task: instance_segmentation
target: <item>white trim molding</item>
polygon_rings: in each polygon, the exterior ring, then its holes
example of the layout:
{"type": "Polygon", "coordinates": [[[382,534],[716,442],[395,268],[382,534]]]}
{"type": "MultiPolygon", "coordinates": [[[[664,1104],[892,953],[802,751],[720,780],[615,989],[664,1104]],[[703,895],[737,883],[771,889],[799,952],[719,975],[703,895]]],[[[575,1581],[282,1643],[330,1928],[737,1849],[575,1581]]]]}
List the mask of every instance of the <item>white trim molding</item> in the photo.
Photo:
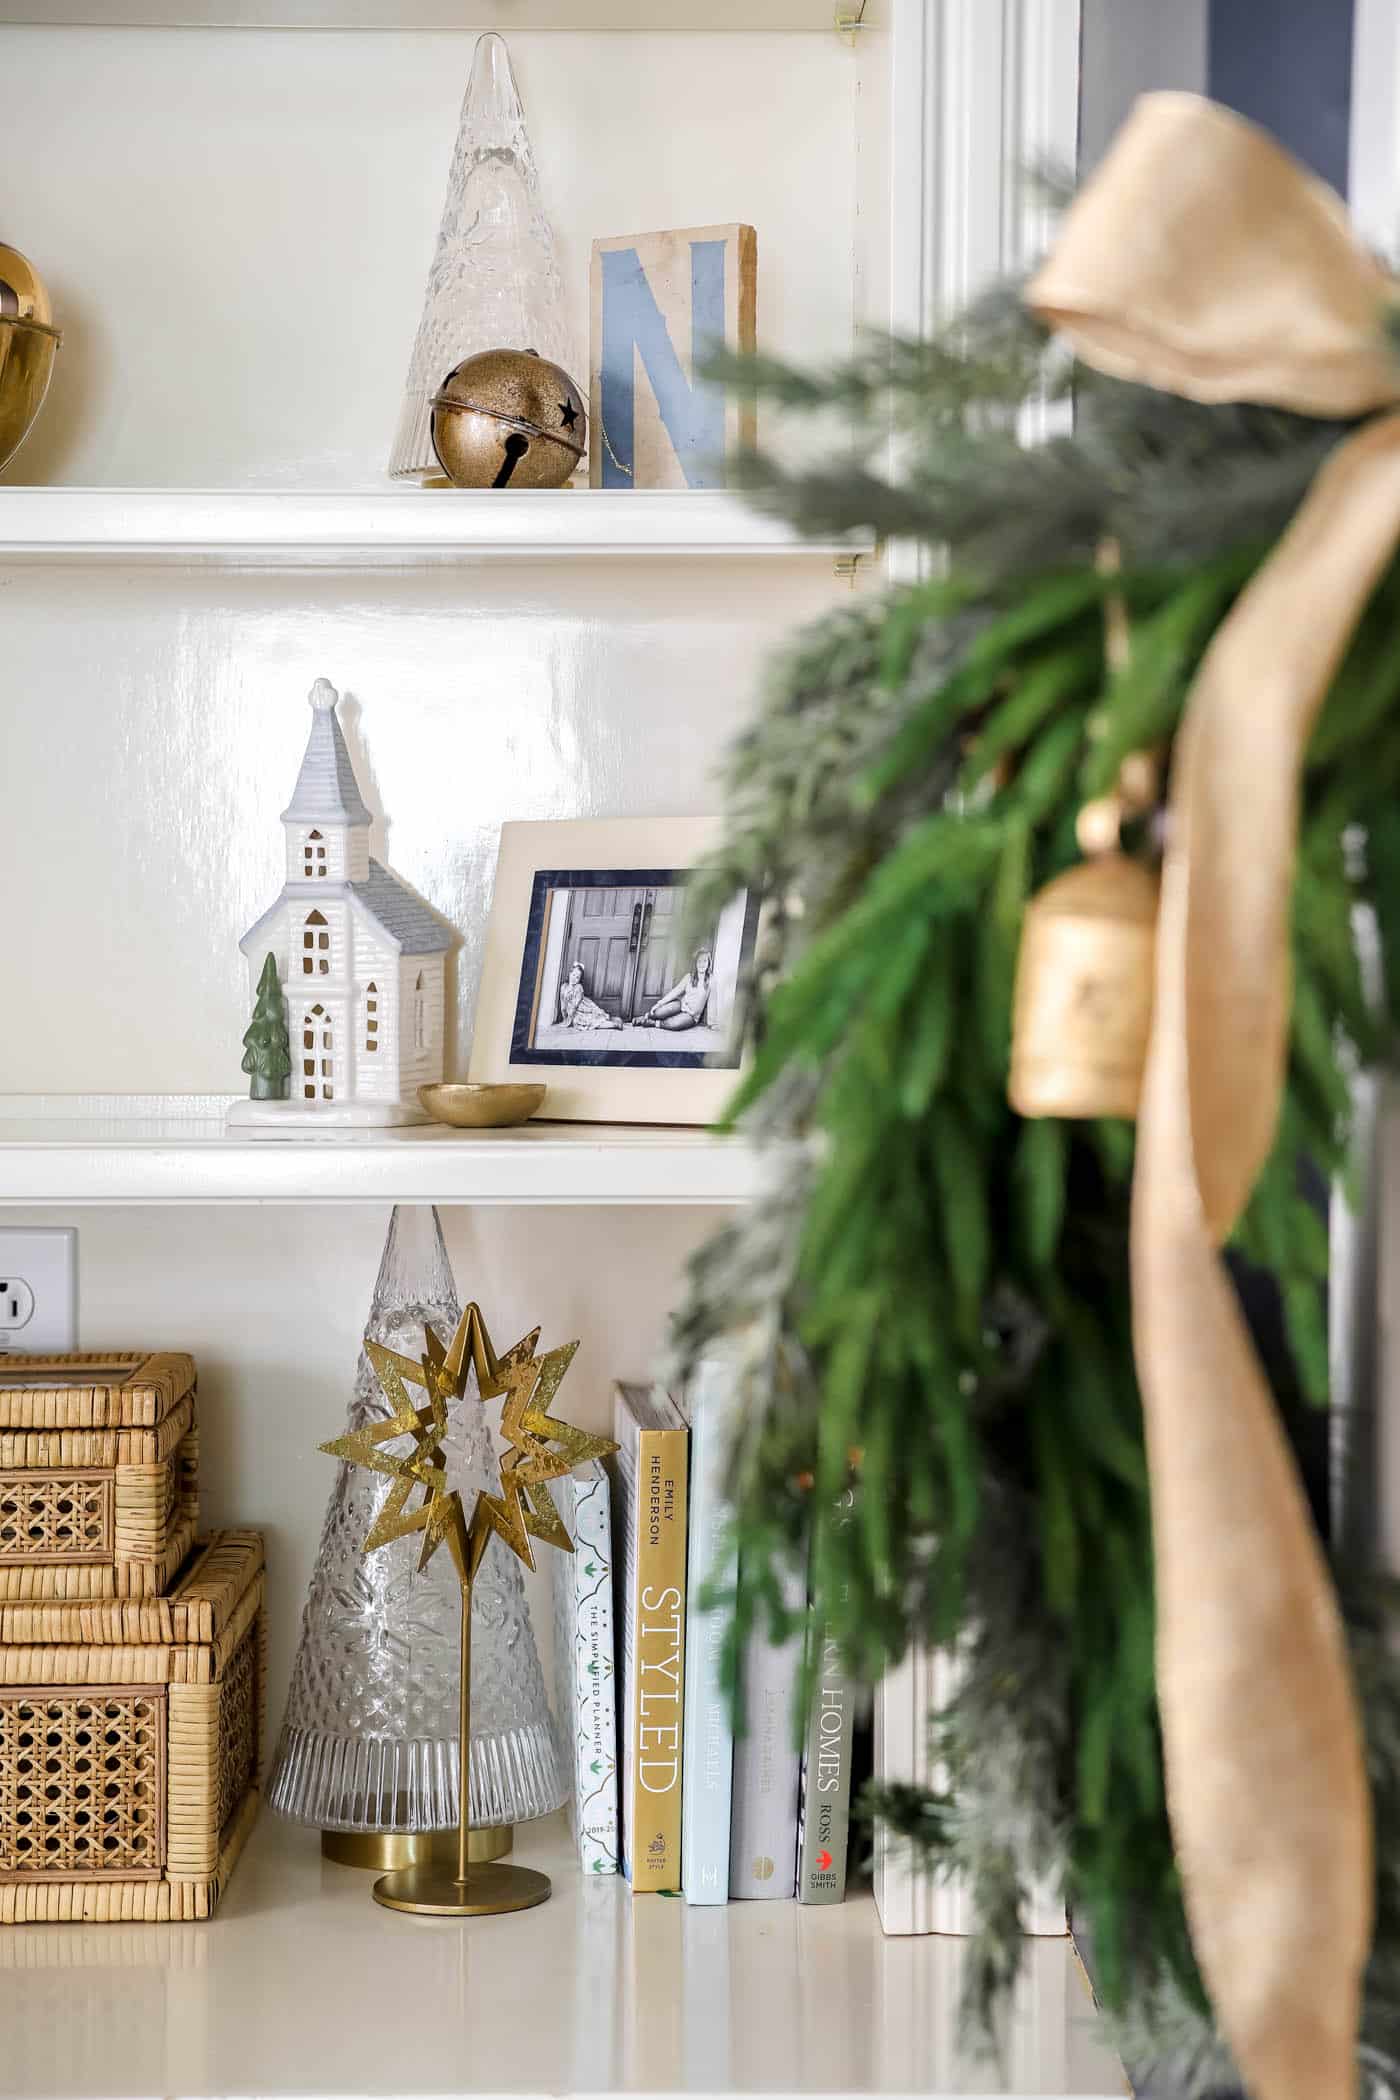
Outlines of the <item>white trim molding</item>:
{"type": "Polygon", "coordinates": [[[1080,0],[893,0],[892,128],[899,145],[891,167],[891,307],[895,332],[925,334],[953,314],[995,277],[1026,268],[1046,246],[1050,219],[1025,175],[1048,162],[1072,171],[1077,156],[1080,0]]]}
{"type": "MultiPolygon", "coordinates": [[[[1031,177],[1046,166],[1074,172],[1078,152],[1081,0],[892,0],[890,226],[889,274],[891,327],[900,336],[931,334],[998,278],[1027,271],[1049,244],[1050,214],[1031,177]]],[[[901,544],[888,550],[891,580],[907,581],[927,571],[928,557],[923,549],[901,544]]],[[[1027,444],[1051,435],[1060,411],[1032,402],[1020,419],[1020,433],[1027,444]]]]}
{"type": "Polygon", "coordinates": [[[1363,238],[1392,258],[1400,235],[1400,4],[1395,0],[1355,0],[1353,39],[1352,98],[1348,183],[1351,219],[1363,238]]]}
{"type": "MultiPolygon", "coordinates": [[[[946,1773],[930,1754],[931,1720],[953,1700],[962,1666],[953,1650],[915,1646],[876,1688],[874,1716],[874,1770],[877,1783],[903,1782],[929,1790],[946,1785],[946,1773]]],[[[910,1866],[905,1845],[882,1836],[877,1839],[874,1872],[874,1897],[884,1933],[895,1936],[935,1933],[967,1937],[976,1931],[978,1922],[970,1891],[961,1875],[937,1879],[910,1866]]],[[[1031,1889],[1022,1922],[1025,1938],[1063,1938],[1069,1929],[1060,1892],[1044,1884],[1031,1889]]]]}

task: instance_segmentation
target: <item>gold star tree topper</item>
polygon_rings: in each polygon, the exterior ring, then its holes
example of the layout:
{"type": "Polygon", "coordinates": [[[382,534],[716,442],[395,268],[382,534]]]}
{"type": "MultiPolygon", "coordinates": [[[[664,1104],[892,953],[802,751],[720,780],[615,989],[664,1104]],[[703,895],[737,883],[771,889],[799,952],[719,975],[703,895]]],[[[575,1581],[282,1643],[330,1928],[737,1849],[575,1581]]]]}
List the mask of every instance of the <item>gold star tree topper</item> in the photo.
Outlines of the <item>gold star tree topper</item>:
{"type": "Polygon", "coordinates": [[[577,1340],[537,1357],[538,1327],[497,1358],[477,1304],[471,1303],[464,1312],[448,1348],[428,1328],[424,1357],[418,1362],[367,1338],[365,1348],[390,1408],[387,1418],[321,1446],[323,1452],[388,1476],[393,1484],[363,1544],[365,1554],[416,1531],[424,1535],[418,1566],[424,1569],[441,1543],[447,1542],[462,1586],[471,1586],[493,1532],[533,1570],[532,1537],[569,1552],[574,1547],[548,1486],[581,1463],[617,1450],[613,1440],[588,1433],[550,1414],[554,1398],[579,1346],[577,1340]],[[443,1447],[450,1403],[463,1398],[473,1369],[481,1402],[503,1397],[501,1428],[507,1447],[500,1466],[501,1494],[480,1491],[468,1524],[459,1492],[448,1488],[443,1447]],[[407,1437],[413,1447],[405,1454],[387,1449],[407,1437]],[[426,1405],[418,1405],[410,1388],[427,1393],[426,1405]],[[424,1500],[410,1506],[419,1489],[424,1500]]]}

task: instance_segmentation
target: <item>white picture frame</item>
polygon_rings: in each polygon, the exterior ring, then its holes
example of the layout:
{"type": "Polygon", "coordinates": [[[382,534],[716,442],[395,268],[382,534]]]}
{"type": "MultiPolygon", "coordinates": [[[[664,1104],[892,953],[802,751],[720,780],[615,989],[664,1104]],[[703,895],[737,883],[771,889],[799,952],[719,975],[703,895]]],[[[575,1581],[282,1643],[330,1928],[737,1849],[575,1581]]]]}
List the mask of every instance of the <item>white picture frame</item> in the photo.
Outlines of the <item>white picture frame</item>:
{"type": "Polygon", "coordinates": [[[549,1087],[541,1119],[636,1124],[707,1124],[719,1118],[740,1077],[740,994],[757,937],[758,902],[746,893],[734,898],[693,941],[682,909],[685,881],[715,841],[715,826],[705,819],[647,818],[508,823],[503,825],[469,1068],[472,1082],[538,1081],[549,1087]]]}

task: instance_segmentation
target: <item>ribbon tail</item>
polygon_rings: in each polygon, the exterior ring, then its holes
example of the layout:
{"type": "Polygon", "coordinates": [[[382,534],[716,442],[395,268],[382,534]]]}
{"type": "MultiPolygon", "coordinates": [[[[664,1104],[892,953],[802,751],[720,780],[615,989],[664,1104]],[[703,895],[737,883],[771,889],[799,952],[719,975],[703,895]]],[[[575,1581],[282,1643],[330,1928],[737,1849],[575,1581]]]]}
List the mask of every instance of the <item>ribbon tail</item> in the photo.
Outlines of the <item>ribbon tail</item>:
{"type": "Polygon", "coordinates": [[[1135,1344],[1143,1393],[1151,1480],[1158,1625],[1157,1680],[1170,1816],[1193,1945],[1217,2015],[1253,2100],[1348,2100],[1354,2092],[1361,1977],[1369,1947],[1372,1883],[1370,1801],[1340,1618],[1294,1465],[1224,1270],[1204,1228],[1198,1204],[1168,1141],[1141,1162],[1135,1195],[1133,1280],[1135,1344]]]}
{"type": "Polygon", "coordinates": [[[1332,455],[1289,530],[1221,627],[1202,665],[1177,744],[1157,952],[1156,1001],[1139,1127],[1132,1227],[1134,1338],[1150,1461],[1158,1615],[1158,1689],[1171,1819],[1194,1946],[1218,2017],[1254,2100],[1344,2100],[1356,2090],[1356,2033],[1373,1906],[1372,1826],[1363,1742],[1339,1610],[1291,1453],[1217,1249],[1232,1231],[1273,1142],[1286,1067],[1290,1012],[1288,931],[1300,782],[1308,737],[1357,620],[1400,536],[1400,415],[1372,422],[1332,455]]]}

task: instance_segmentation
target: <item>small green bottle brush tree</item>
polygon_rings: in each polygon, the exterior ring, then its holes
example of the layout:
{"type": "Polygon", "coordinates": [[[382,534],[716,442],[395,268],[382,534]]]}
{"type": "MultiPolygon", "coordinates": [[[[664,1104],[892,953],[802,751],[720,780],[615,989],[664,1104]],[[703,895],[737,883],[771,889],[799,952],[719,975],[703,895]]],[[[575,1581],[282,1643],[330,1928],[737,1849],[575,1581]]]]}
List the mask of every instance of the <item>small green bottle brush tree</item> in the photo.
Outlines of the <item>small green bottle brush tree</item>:
{"type": "MultiPolygon", "coordinates": [[[[753,1062],[730,1117],[772,1153],[771,1189],[699,1251],[676,1324],[679,1359],[737,1346],[745,1391],[732,1477],[742,1577],[729,1617],[731,1658],[757,1617],[783,1629],[779,1568],[810,1537],[816,1606],[860,1675],[874,1681],[915,1641],[958,1644],[965,1672],[950,1706],[930,1719],[947,1788],[885,1787],[866,1805],[935,1870],[969,1876],[981,1923],[969,1960],[969,2012],[985,2020],[1012,1984],[1022,1956],[1017,1920],[1032,1876],[1056,1876],[1095,1943],[1097,1981],[1130,2060],[1169,2060],[1163,2090],[1216,2090],[1232,2076],[1193,1961],[1167,1817],[1155,1693],[1152,1543],[1142,1418],[1132,1347],[1128,1254],[1133,1124],[1022,1119],[1007,1104],[1013,981],[1027,900],[1077,859],[1076,818],[1134,752],[1160,751],[1167,772],[1185,697],[1210,638],[1297,509],[1320,463],[1352,426],[1251,406],[1204,406],[1064,364],[1047,378],[1046,334],[1011,287],[987,296],[943,341],[881,344],[825,377],[751,359],[727,367],[726,380],[784,409],[835,412],[856,426],[851,454],[792,472],[758,457],[745,468],[753,500],[813,536],[861,529],[938,549],[935,578],[856,601],[797,637],[775,668],[758,717],[729,753],[725,840],[698,885],[700,915],[747,886],[769,905],[752,994],[753,1062]],[[1074,432],[1027,450],[1015,438],[1017,412],[1047,387],[1075,404],[1074,432]],[[1128,661],[1109,661],[1105,604],[1127,612],[1128,661]],[[887,480],[872,469],[892,423],[901,471],[887,480]]],[[[1385,1055],[1400,1011],[1400,579],[1391,565],[1350,642],[1307,754],[1292,921],[1292,1028],[1279,1136],[1231,1246],[1278,1287],[1291,1359],[1275,1394],[1285,1411],[1327,1402],[1326,1224],[1300,1184],[1299,1162],[1346,1174],[1352,1070],[1385,1055]],[[1359,908],[1375,922],[1389,1006],[1367,1002],[1352,934],[1359,908]]],[[[1400,2076],[1400,1698],[1375,1584],[1339,1567],[1354,1675],[1364,1708],[1380,1867],[1362,2060],[1378,2092],[1400,2076]]]]}
{"type": "Polygon", "coordinates": [[[278,1100],[287,1098],[291,1064],[286,1004],[278,976],[275,955],[267,954],[257,985],[253,1016],[243,1038],[245,1052],[240,1069],[251,1077],[250,1098],[257,1100],[278,1100]]]}

